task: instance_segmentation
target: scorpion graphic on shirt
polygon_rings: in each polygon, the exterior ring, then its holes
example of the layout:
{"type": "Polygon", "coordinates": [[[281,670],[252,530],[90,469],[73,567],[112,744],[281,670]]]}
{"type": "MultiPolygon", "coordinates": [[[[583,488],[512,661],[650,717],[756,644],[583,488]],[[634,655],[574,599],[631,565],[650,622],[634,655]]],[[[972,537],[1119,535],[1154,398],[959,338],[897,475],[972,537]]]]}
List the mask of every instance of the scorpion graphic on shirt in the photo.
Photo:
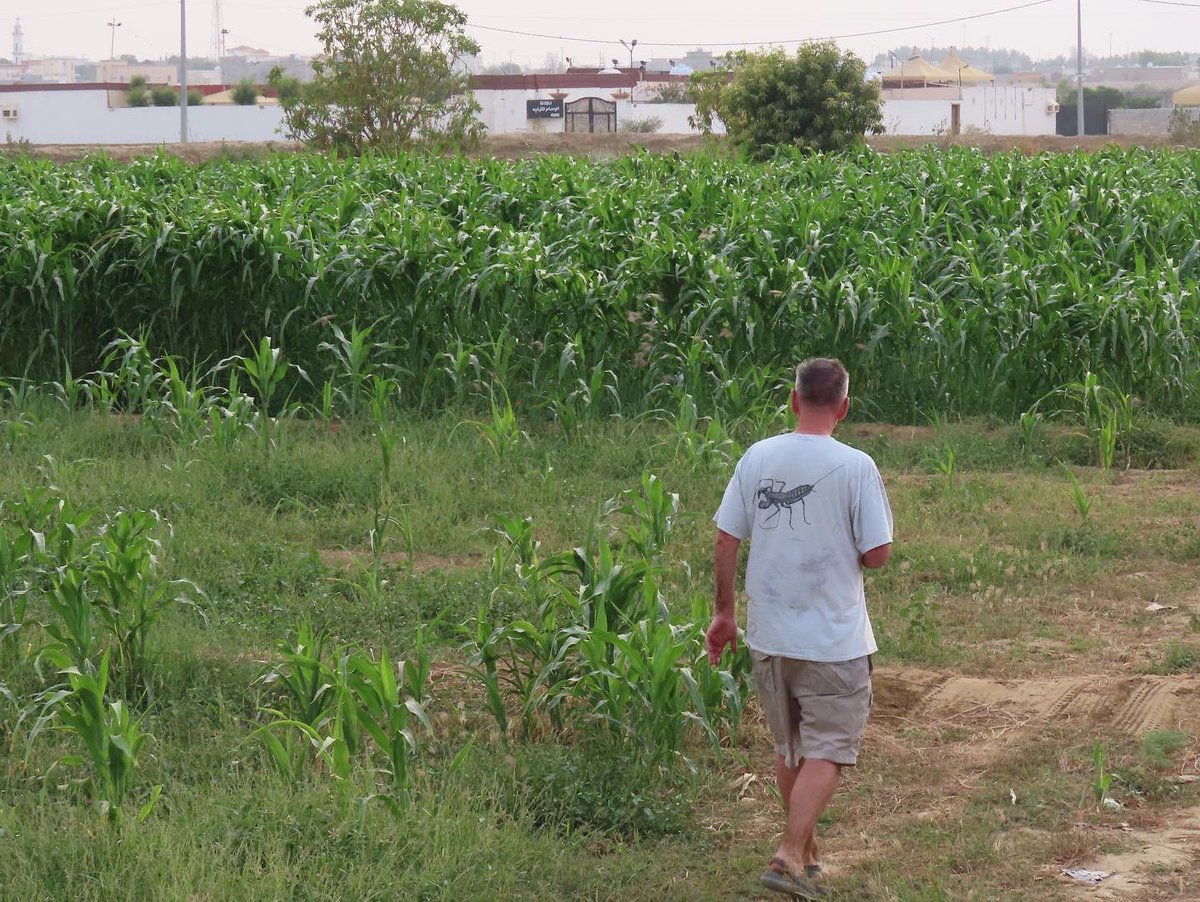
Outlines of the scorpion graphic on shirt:
{"type": "Polygon", "coordinates": [[[767,478],[760,480],[760,486],[755,493],[758,510],[772,510],[763,521],[763,528],[772,529],[777,528],[783,511],[787,510],[789,528],[792,528],[793,504],[800,502],[802,509],[802,516],[806,525],[812,525],[807,519],[804,499],[813,492],[818,484],[839,470],[843,469],[844,464],[830,471],[813,483],[797,486],[791,490],[786,489],[786,482],[767,478]]]}

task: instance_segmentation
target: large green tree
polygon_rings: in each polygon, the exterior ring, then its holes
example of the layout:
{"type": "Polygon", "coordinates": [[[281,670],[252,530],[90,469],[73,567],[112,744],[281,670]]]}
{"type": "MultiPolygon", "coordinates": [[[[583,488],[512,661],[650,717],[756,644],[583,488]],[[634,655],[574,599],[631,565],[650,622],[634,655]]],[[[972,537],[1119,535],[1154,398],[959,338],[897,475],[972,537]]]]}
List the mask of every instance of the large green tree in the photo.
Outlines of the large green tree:
{"type": "Polygon", "coordinates": [[[476,142],[484,131],[463,60],[479,52],[479,47],[465,32],[466,16],[454,6],[434,0],[320,0],[305,11],[317,24],[324,52],[313,64],[315,77],[299,94],[281,98],[289,137],[321,147],[334,147],[354,152],[370,148],[397,150],[419,145],[460,147],[476,142]]]}
{"type": "Polygon", "coordinates": [[[792,145],[819,151],[838,150],[862,141],[865,135],[882,132],[881,98],[877,85],[866,80],[864,61],[831,42],[804,44],[791,56],[781,49],[735,55],[731,72],[716,70],[693,75],[693,89],[698,104],[694,124],[710,134],[717,119],[724,124],[731,140],[759,159],[770,155],[776,147],[792,145]]]}

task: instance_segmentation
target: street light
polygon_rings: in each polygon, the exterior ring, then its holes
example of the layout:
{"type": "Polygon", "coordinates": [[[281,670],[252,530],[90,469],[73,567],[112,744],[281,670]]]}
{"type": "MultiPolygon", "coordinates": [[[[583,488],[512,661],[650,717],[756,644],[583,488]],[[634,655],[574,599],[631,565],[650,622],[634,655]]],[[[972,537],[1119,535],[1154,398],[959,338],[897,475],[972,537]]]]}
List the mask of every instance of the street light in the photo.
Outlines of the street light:
{"type": "Polygon", "coordinates": [[[630,56],[630,68],[634,69],[634,49],[638,43],[638,39],[633,39],[628,42],[622,39],[620,43],[629,50],[630,56]]]}
{"type": "Polygon", "coordinates": [[[1077,137],[1082,138],[1085,134],[1084,89],[1082,34],[1082,19],[1081,6],[1082,0],[1077,0],[1077,137]]]}
{"type": "Polygon", "coordinates": [[[179,92],[181,113],[180,118],[180,143],[185,144],[189,142],[188,127],[188,98],[187,69],[186,20],[186,0],[180,0],[180,26],[181,32],[179,74],[179,92]]]}
{"type": "Polygon", "coordinates": [[[122,22],[118,21],[114,19],[108,22],[107,25],[111,30],[110,53],[110,60],[114,59],[115,53],[115,35],[116,29],[122,25],[122,22]]]}

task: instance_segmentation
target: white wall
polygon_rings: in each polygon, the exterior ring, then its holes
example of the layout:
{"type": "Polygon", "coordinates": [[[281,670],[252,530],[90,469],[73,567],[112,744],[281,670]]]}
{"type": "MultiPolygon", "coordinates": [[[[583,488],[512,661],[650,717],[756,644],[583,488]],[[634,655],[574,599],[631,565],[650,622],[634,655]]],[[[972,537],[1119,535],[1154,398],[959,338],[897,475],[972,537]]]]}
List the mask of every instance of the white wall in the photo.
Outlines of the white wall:
{"type": "MultiPolygon", "coordinates": [[[[110,108],[106,89],[88,90],[0,91],[0,108],[17,108],[18,118],[0,121],[0,139],[27,140],[36,144],[111,144],[172,143],[179,140],[179,108],[110,108]]],[[[922,100],[920,90],[906,91],[903,99],[891,95],[884,102],[883,121],[888,135],[934,135],[950,133],[951,105],[959,102],[962,133],[978,132],[999,135],[1051,135],[1055,134],[1054,89],[1017,86],[985,86],[946,91],[922,100]]],[[[210,106],[189,107],[189,138],[194,141],[281,141],[282,110],[277,106],[210,106]]],[[[558,133],[563,131],[563,120],[526,120],[526,100],[546,98],[546,92],[522,91],[477,91],[488,133],[558,133]]],[[[659,134],[695,134],[686,120],[695,110],[690,104],[653,104],[619,99],[617,103],[617,128],[629,120],[654,116],[663,120],[659,134]]],[[[589,95],[611,100],[611,93],[569,92],[566,103],[589,95]]]]}
{"type": "MultiPolygon", "coordinates": [[[[476,98],[482,109],[482,119],[490,134],[534,133],[561,133],[564,129],[564,120],[542,119],[526,119],[526,100],[550,99],[547,91],[521,90],[476,90],[476,98]]],[[[627,120],[653,117],[664,120],[658,134],[698,134],[688,124],[688,117],[694,113],[694,105],[646,103],[627,99],[617,101],[617,126],[619,130],[627,120]]],[[[607,89],[584,90],[567,92],[566,103],[587,97],[597,97],[603,100],[613,100],[611,91],[607,89]]],[[[717,131],[723,134],[723,127],[718,123],[717,131]]]]}
{"type": "Polygon", "coordinates": [[[960,129],[965,135],[974,132],[996,135],[1040,136],[1056,134],[1056,91],[1052,88],[986,85],[952,90],[943,89],[888,91],[885,96],[883,122],[887,134],[902,135],[928,135],[949,134],[951,130],[952,104],[960,103],[960,129]]]}
{"type": "MultiPolygon", "coordinates": [[[[986,85],[976,87],[920,89],[886,92],[882,120],[887,133],[898,135],[928,135],[949,134],[951,127],[952,104],[960,104],[960,128],[963,133],[977,132],[998,135],[1052,135],[1056,133],[1055,88],[986,85]]],[[[526,120],[526,100],[548,98],[548,93],[522,90],[504,91],[482,90],[475,93],[483,110],[483,121],[491,134],[562,132],[562,120],[526,120]]],[[[654,116],[664,120],[658,132],[662,134],[696,134],[686,120],[695,111],[691,104],[656,104],[617,100],[618,129],[627,119],[654,116]]],[[[611,93],[597,89],[589,91],[569,92],[565,103],[590,95],[611,100],[611,93]]]]}
{"type": "MultiPolygon", "coordinates": [[[[107,90],[88,90],[0,92],[0,108],[17,108],[17,118],[0,120],[0,139],[27,140],[35,144],[144,144],[173,143],[179,141],[180,113],[179,107],[109,108],[107,90]]],[[[265,142],[283,140],[279,131],[283,112],[276,106],[200,106],[188,107],[189,139],[198,142],[239,141],[265,142]]]]}

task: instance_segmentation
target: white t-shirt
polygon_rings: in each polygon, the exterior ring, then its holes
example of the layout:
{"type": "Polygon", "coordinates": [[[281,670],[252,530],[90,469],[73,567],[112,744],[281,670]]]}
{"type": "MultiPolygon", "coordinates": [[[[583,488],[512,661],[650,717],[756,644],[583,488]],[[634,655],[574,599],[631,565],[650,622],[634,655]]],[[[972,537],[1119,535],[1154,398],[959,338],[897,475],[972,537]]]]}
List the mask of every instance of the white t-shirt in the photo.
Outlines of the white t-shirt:
{"type": "Polygon", "coordinates": [[[877,648],[866,609],[861,554],[892,541],[892,515],[881,476],[871,457],[828,436],[791,433],[759,441],[739,461],[714,520],[720,530],[751,543],[745,583],[749,599],[746,641],[755,652],[817,662],[846,661],[876,652],[877,648]]]}

